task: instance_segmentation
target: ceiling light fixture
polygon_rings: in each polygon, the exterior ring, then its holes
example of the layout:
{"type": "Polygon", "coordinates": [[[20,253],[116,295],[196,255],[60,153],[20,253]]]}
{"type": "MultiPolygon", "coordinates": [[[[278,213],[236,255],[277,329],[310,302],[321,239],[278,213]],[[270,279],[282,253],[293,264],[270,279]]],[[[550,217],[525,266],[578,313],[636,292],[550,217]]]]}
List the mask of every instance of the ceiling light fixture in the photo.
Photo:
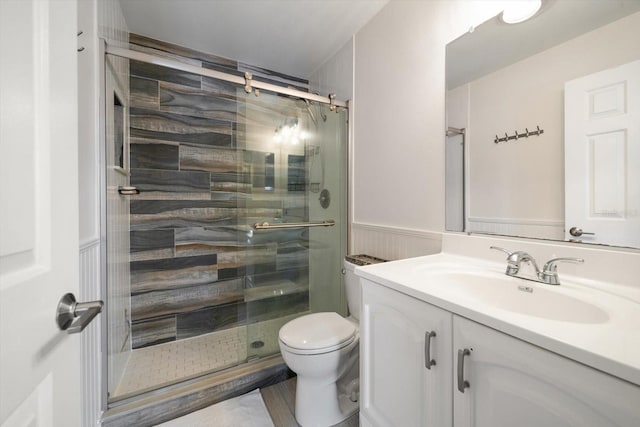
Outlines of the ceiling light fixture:
{"type": "Polygon", "coordinates": [[[526,21],[535,15],[541,8],[542,4],[542,0],[512,0],[504,9],[501,16],[502,21],[508,24],[514,24],[526,21]]]}

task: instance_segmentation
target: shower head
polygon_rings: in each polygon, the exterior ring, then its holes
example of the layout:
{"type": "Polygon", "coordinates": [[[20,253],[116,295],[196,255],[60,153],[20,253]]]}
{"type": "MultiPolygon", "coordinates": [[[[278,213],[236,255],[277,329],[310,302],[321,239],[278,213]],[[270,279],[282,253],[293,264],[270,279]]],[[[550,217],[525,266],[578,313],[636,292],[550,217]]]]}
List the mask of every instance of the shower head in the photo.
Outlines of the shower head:
{"type": "MultiPolygon", "coordinates": [[[[327,119],[327,115],[322,112],[322,105],[319,105],[318,108],[319,113],[324,123],[327,119]]],[[[319,93],[317,92],[313,92],[314,94],[319,95],[319,93]]]]}
{"type": "Polygon", "coordinates": [[[313,122],[317,129],[318,124],[317,120],[311,109],[311,104],[309,100],[301,98],[304,103],[305,103],[305,107],[311,118],[313,122]]]}

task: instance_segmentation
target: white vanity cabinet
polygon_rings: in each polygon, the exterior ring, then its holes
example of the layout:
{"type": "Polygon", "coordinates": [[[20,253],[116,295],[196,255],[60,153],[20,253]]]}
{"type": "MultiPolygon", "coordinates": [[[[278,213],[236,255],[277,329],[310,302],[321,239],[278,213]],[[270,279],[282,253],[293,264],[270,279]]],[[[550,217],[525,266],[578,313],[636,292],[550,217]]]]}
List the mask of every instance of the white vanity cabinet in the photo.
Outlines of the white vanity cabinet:
{"type": "Polygon", "coordinates": [[[362,426],[391,427],[427,426],[432,427],[565,427],[635,427],[640,426],[640,387],[552,352],[531,344],[392,289],[362,278],[363,302],[361,321],[361,385],[360,420],[362,426]],[[436,364],[427,369],[424,362],[435,358],[436,364]],[[437,334],[429,340],[429,331],[437,334]]]}
{"type": "Polygon", "coordinates": [[[453,349],[456,362],[454,369],[454,427],[461,427],[540,427],[573,426],[577,427],[640,426],[640,387],[479,324],[458,316],[453,317],[453,349]],[[469,382],[467,389],[463,381],[469,382]],[[469,353],[463,356],[465,348],[469,353]]]}
{"type": "Polygon", "coordinates": [[[401,293],[379,285],[362,278],[363,294],[361,323],[361,385],[360,418],[361,425],[379,427],[452,426],[452,384],[451,380],[452,364],[452,314],[448,312],[401,293]]]}

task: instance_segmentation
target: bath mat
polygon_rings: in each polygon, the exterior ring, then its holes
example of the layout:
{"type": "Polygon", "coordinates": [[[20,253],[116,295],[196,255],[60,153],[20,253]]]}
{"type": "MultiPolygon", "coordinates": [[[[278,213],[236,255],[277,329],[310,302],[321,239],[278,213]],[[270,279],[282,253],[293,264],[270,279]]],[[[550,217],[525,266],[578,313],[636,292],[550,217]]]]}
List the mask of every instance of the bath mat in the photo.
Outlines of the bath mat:
{"type": "Polygon", "coordinates": [[[218,403],[203,409],[184,416],[158,425],[160,427],[236,427],[240,426],[245,427],[274,427],[273,423],[258,388],[250,393],[218,403]]]}

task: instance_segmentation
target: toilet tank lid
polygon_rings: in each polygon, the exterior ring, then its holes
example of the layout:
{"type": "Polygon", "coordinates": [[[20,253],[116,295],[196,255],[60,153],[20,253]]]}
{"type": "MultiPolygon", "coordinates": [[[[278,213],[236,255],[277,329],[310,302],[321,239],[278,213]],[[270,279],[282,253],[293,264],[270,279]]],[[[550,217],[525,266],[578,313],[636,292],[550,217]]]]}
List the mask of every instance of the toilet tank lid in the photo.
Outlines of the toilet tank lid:
{"type": "Polygon", "coordinates": [[[314,313],[297,318],[285,324],[279,331],[279,339],[285,344],[290,347],[305,350],[321,349],[336,346],[350,339],[354,336],[356,329],[353,324],[334,312],[323,312],[319,313],[314,313]]]}

